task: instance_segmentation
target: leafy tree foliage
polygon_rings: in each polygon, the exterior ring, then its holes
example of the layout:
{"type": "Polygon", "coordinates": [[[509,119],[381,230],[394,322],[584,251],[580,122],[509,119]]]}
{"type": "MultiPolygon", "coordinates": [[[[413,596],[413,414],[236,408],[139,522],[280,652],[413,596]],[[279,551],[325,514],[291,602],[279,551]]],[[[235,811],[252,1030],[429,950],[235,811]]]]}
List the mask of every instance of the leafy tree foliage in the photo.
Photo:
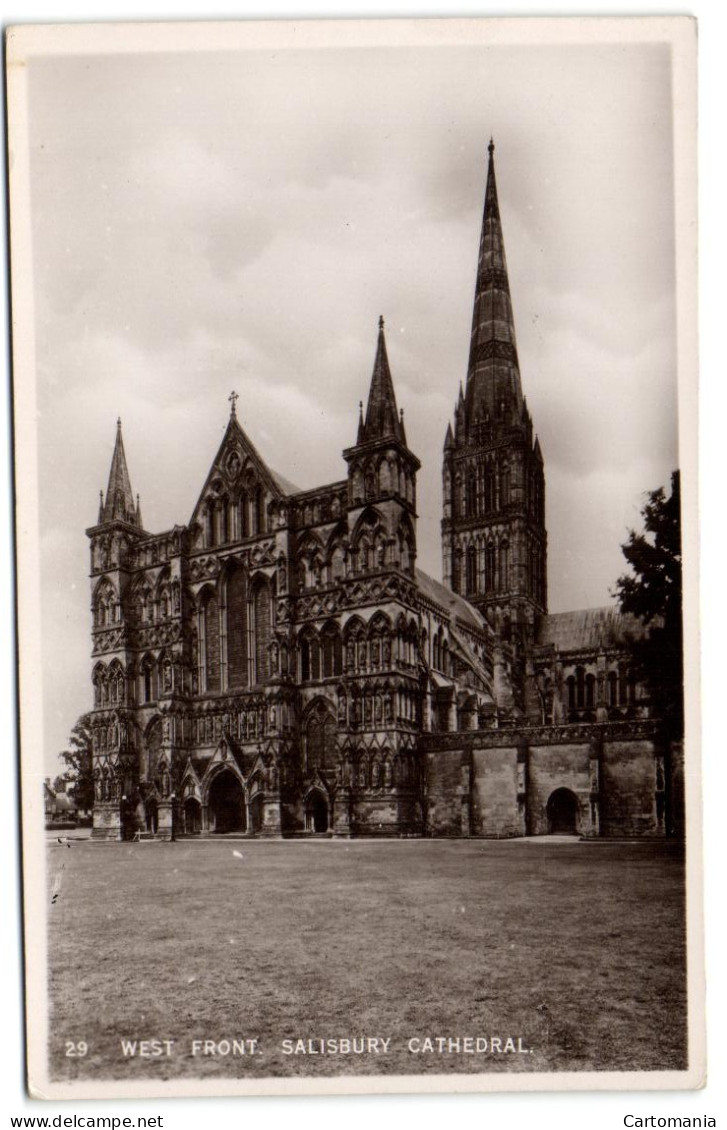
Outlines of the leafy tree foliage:
{"type": "Polygon", "coordinates": [[[642,511],[644,529],[642,533],[631,532],[621,549],[632,571],[618,578],[616,591],[622,611],[636,615],[649,626],[648,637],[632,644],[636,675],[648,687],[654,712],[667,723],[675,736],[681,735],[683,728],[683,652],[681,520],[679,471],[674,471],[671,480],[671,494],[667,497],[663,488],[650,492],[642,511]]]}
{"type": "Polygon", "coordinates": [[[79,810],[88,811],[93,807],[94,793],[92,770],[92,739],[89,714],[82,714],[71,731],[68,748],[60,753],[58,758],[66,764],[66,769],[61,778],[66,783],[65,788],[66,793],[75,803],[79,810]]]}

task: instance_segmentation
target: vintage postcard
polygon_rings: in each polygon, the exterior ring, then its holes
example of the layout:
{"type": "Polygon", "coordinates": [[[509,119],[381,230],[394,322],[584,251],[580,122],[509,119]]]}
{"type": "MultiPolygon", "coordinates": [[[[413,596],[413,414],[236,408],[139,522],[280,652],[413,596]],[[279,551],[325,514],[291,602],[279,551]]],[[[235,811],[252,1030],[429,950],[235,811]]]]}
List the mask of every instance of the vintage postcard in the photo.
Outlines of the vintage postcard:
{"type": "Polygon", "coordinates": [[[30,25],[6,33],[29,1093],[44,1098],[400,1091],[696,1088],[705,1080],[701,883],[696,512],[695,25],[689,18],[30,25]]]}

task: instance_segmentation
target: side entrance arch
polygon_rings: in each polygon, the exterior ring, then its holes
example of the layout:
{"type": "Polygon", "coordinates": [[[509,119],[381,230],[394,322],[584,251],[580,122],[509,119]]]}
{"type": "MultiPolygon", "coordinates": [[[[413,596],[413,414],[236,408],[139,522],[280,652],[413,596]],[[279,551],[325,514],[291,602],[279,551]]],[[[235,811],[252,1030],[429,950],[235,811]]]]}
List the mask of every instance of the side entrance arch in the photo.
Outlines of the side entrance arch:
{"type": "Polygon", "coordinates": [[[321,834],[328,832],[330,821],[330,808],[328,799],[321,789],[313,789],[306,798],[305,805],[305,831],[321,834]]]}
{"type": "Polygon", "coordinates": [[[579,806],[577,797],[572,791],[566,788],[559,788],[552,793],[548,799],[546,811],[548,822],[548,834],[578,834],[578,822],[579,806]]]}
{"type": "Polygon", "coordinates": [[[200,802],[194,797],[188,797],[184,802],[184,833],[187,835],[196,835],[201,831],[202,823],[200,802]]]}
{"type": "Polygon", "coordinates": [[[158,830],[158,807],[156,799],[150,798],[145,803],[145,812],[146,832],[155,836],[158,830]]]}
{"type": "Polygon", "coordinates": [[[224,834],[235,832],[245,832],[247,828],[245,799],[242,785],[236,774],[229,770],[223,770],[212,780],[208,793],[209,829],[211,833],[224,834]]]}

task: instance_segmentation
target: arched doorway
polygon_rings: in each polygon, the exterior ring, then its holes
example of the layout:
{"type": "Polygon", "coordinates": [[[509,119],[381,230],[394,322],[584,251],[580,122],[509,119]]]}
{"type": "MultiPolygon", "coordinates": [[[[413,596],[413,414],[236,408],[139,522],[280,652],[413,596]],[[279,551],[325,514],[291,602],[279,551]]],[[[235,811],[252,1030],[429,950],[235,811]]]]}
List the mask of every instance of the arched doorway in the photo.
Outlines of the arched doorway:
{"type": "Polygon", "coordinates": [[[251,831],[257,834],[262,830],[263,822],[263,795],[262,791],[258,791],[252,798],[250,806],[251,831]]]}
{"type": "Polygon", "coordinates": [[[547,806],[548,830],[550,834],[576,834],[578,830],[578,799],[570,789],[561,788],[554,791],[548,799],[547,806]]]}
{"type": "Polygon", "coordinates": [[[319,789],[315,789],[307,796],[305,808],[305,823],[306,831],[320,834],[329,831],[329,805],[326,797],[319,789]]]}
{"type": "Polygon", "coordinates": [[[246,828],[246,811],[242,784],[236,775],[227,769],[216,776],[209,789],[208,800],[210,832],[221,834],[233,832],[244,832],[246,828]]]}
{"type": "Polygon", "coordinates": [[[194,797],[188,797],[184,803],[184,834],[189,835],[197,835],[201,830],[201,806],[199,801],[194,797]]]}
{"type": "Polygon", "coordinates": [[[121,799],[120,808],[121,834],[122,840],[129,841],[134,839],[136,833],[145,825],[139,818],[134,800],[130,799],[124,794],[121,799]]]}
{"type": "Polygon", "coordinates": [[[146,831],[151,834],[156,834],[158,829],[158,806],[156,800],[152,798],[145,802],[145,811],[146,831]]]}

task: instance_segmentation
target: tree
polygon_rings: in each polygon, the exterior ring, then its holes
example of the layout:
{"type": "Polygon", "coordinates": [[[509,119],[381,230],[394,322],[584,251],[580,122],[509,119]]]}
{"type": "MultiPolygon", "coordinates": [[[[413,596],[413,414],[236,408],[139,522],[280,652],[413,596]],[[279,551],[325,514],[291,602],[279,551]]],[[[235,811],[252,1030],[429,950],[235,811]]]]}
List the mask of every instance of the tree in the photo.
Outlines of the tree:
{"type": "Polygon", "coordinates": [[[632,571],[618,578],[616,592],[622,611],[639,617],[649,629],[645,637],[631,643],[635,674],[648,688],[654,713],[667,725],[674,737],[683,736],[683,650],[681,520],[679,471],[674,471],[671,478],[671,495],[667,497],[663,488],[650,492],[642,511],[644,530],[641,534],[632,530],[621,549],[632,571]]]}
{"type": "Polygon", "coordinates": [[[65,763],[66,769],[61,778],[66,782],[66,790],[68,795],[75,803],[79,810],[88,811],[94,806],[94,789],[92,767],[92,736],[90,727],[91,717],[88,713],[79,717],[72,730],[69,740],[69,748],[59,753],[60,760],[65,763]]]}

